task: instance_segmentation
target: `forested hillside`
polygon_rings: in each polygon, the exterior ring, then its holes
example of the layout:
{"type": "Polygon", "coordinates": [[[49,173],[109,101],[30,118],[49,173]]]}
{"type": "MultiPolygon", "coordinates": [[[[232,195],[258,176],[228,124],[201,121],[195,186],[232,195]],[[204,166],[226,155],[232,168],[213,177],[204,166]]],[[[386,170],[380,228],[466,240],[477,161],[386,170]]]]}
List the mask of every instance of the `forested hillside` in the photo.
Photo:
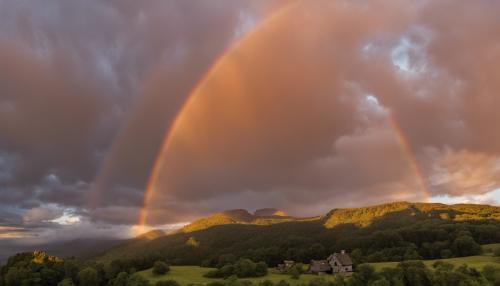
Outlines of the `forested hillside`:
{"type": "Polygon", "coordinates": [[[220,213],[193,223],[178,233],[149,240],[134,240],[114,248],[97,259],[105,262],[121,256],[139,256],[151,253],[159,254],[173,264],[181,264],[214,266],[221,255],[231,255],[249,258],[255,261],[264,261],[272,266],[285,259],[307,262],[311,259],[323,258],[332,252],[347,249],[358,263],[365,262],[398,261],[413,259],[428,259],[457,257],[477,254],[481,251],[479,244],[495,243],[500,242],[500,208],[486,205],[450,205],[400,202],[363,208],[345,209],[334,209],[324,216],[310,219],[299,219],[287,216],[279,217],[257,218],[243,210],[220,213]]]}

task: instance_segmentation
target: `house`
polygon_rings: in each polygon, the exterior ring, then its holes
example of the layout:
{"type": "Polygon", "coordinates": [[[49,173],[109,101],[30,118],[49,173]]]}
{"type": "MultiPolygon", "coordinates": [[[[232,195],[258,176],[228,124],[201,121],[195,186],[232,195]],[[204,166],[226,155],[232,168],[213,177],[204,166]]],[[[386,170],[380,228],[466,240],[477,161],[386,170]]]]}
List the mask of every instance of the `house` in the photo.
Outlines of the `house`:
{"type": "Polygon", "coordinates": [[[335,253],[329,256],[327,259],[332,269],[333,274],[334,273],[349,273],[353,272],[353,263],[351,257],[344,251],[346,250],[342,250],[341,253],[335,253]]]}
{"type": "Polygon", "coordinates": [[[333,274],[338,273],[343,273],[347,275],[352,274],[353,270],[353,263],[351,257],[343,250],[339,253],[335,253],[331,255],[325,260],[311,260],[310,266],[309,273],[316,274],[320,275],[329,273],[333,274]]]}
{"type": "Polygon", "coordinates": [[[278,264],[277,270],[283,273],[284,273],[295,266],[296,265],[295,261],[291,260],[284,260],[283,264],[278,264]]]}
{"type": "Polygon", "coordinates": [[[326,274],[332,272],[332,268],[330,264],[327,260],[311,260],[310,266],[309,273],[320,275],[326,274]]]}

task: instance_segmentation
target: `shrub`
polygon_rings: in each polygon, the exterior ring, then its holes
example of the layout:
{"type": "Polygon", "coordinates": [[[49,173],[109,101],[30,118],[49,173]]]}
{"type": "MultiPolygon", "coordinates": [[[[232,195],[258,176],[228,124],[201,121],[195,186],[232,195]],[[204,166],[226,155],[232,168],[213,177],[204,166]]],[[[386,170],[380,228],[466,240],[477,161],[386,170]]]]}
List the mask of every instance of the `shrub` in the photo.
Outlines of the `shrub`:
{"type": "Polygon", "coordinates": [[[300,278],[300,274],[301,274],[299,270],[298,271],[297,267],[295,267],[291,268],[288,272],[288,273],[291,277],[293,279],[298,279],[300,278]]]}
{"type": "Polygon", "coordinates": [[[153,266],[153,270],[152,271],[154,275],[163,275],[167,273],[170,269],[168,265],[165,262],[161,261],[156,261],[153,266]]]}
{"type": "Polygon", "coordinates": [[[443,249],[440,253],[441,258],[445,259],[447,258],[451,258],[453,255],[452,251],[449,249],[443,249]]]}
{"type": "Polygon", "coordinates": [[[239,259],[236,263],[232,264],[227,264],[216,270],[210,271],[203,276],[210,278],[227,278],[235,274],[238,278],[257,277],[261,277],[267,275],[268,271],[267,264],[263,262],[256,263],[249,259],[239,259]]]}
{"type": "Polygon", "coordinates": [[[483,270],[482,275],[493,285],[500,285],[500,268],[495,266],[489,265],[488,265],[483,268],[483,270]]]}
{"type": "Polygon", "coordinates": [[[232,276],[234,273],[235,275],[235,268],[234,266],[229,264],[230,265],[225,265],[221,268],[216,270],[210,271],[204,275],[205,277],[210,278],[226,278],[232,276]]]}

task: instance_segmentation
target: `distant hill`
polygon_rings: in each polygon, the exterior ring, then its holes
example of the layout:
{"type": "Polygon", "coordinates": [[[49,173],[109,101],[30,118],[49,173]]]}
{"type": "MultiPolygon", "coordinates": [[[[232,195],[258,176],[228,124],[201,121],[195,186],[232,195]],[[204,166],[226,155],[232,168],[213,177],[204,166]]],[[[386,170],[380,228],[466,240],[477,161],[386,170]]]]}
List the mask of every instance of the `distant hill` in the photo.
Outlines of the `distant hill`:
{"type": "Polygon", "coordinates": [[[254,214],[255,217],[288,217],[289,215],[285,212],[281,210],[272,208],[264,208],[262,209],[256,210],[254,214]]]}
{"type": "Polygon", "coordinates": [[[134,239],[111,249],[97,259],[107,261],[120,257],[143,255],[149,253],[159,253],[175,264],[198,264],[202,262],[212,265],[221,254],[232,254],[239,257],[247,257],[256,260],[263,260],[273,265],[284,259],[303,261],[325,257],[329,253],[343,249],[350,251],[358,249],[361,256],[368,261],[394,261],[419,257],[434,258],[463,255],[460,249],[458,239],[462,243],[500,243],[500,208],[486,205],[463,204],[455,205],[398,202],[360,208],[333,209],[325,215],[311,218],[297,218],[288,216],[282,211],[271,209],[259,210],[252,214],[245,210],[235,210],[218,213],[195,221],[174,234],[165,235],[152,239],[134,239]]]}
{"type": "Polygon", "coordinates": [[[208,217],[197,220],[189,224],[182,228],[181,232],[191,232],[205,229],[219,225],[241,224],[260,225],[266,225],[291,221],[303,220],[302,219],[294,218],[289,216],[283,211],[271,208],[257,210],[253,215],[246,210],[242,209],[230,210],[214,214],[208,217]]]}
{"type": "Polygon", "coordinates": [[[138,240],[152,240],[163,236],[167,234],[162,230],[151,230],[136,237],[135,239],[138,240]]]}
{"type": "Polygon", "coordinates": [[[398,202],[396,203],[385,204],[360,208],[335,209],[331,211],[325,216],[324,221],[325,227],[330,228],[341,225],[353,225],[361,227],[365,227],[375,223],[380,223],[386,221],[392,224],[412,222],[431,219],[439,219],[457,221],[463,221],[486,220],[491,219],[496,220],[500,220],[500,208],[494,206],[470,204],[462,204],[450,205],[435,203],[418,203],[398,202]]]}

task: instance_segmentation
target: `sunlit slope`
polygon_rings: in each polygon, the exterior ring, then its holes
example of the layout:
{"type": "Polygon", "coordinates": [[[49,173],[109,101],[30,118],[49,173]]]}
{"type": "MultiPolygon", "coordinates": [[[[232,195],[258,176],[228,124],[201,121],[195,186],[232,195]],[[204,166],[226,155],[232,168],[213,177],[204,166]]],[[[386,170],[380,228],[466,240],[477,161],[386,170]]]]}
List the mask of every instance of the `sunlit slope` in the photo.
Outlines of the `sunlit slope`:
{"type": "Polygon", "coordinates": [[[361,227],[365,227],[375,223],[383,223],[385,220],[392,224],[397,223],[406,223],[410,221],[416,221],[430,219],[436,219],[456,221],[479,220],[500,220],[500,207],[486,205],[466,204],[449,205],[433,203],[418,203],[399,202],[395,203],[385,204],[361,208],[355,208],[335,209],[326,214],[324,223],[327,228],[332,228],[339,225],[353,225],[361,227]]]}
{"type": "MultiPolygon", "coordinates": [[[[500,208],[486,205],[452,205],[400,202],[360,208],[344,209],[335,209],[323,216],[305,219],[286,216],[256,216],[244,210],[237,210],[220,213],[196,221],[176,233],[149,239],[136,239],[112,249],[99,258],[105,260],[126,256],[142,255],[152,252],[157,252],[169,258],[173,264],[199,265],[202,260],[211,259],[223,254],[231,253],[237,256],[261,257],[277,263],[285,257],[298,257],[303,260],[312,259],[309,254],[315,245],[320,244],[321,254],[342,249],[352,250],[358,248],[370,249],[372,240],[378,233],[390,231],[399,232],[403,235],[399,243],[407,243],[415,237],[424,239],[427,234],[432,241],[440,240],[439,236],[444,236],[451,242],[459,229],[470,230],[479,238],[478,243],[487,243],[500,242],[500,208]],[[482,226],[476,230],[470,227],[482,226]]],[[[419,247],[424,241],[419,240],[414,242],[419,247]]]]}
{"type": "Polygon", "coordinates": [[[263,209],[257,210],[254,214],[250,214],[248,211],[240,209],[227,211],[215,214],[208,217],[197,220],[186,226],[181,230],[184,232],[191,232],[205,229],[219,225],[239,224],[262,225],[266,225],[294,221],[301,221],[306,220],[301,218],[295,218],[287,215],[284,211],[269,208],[267,209],[263,209]]]}

